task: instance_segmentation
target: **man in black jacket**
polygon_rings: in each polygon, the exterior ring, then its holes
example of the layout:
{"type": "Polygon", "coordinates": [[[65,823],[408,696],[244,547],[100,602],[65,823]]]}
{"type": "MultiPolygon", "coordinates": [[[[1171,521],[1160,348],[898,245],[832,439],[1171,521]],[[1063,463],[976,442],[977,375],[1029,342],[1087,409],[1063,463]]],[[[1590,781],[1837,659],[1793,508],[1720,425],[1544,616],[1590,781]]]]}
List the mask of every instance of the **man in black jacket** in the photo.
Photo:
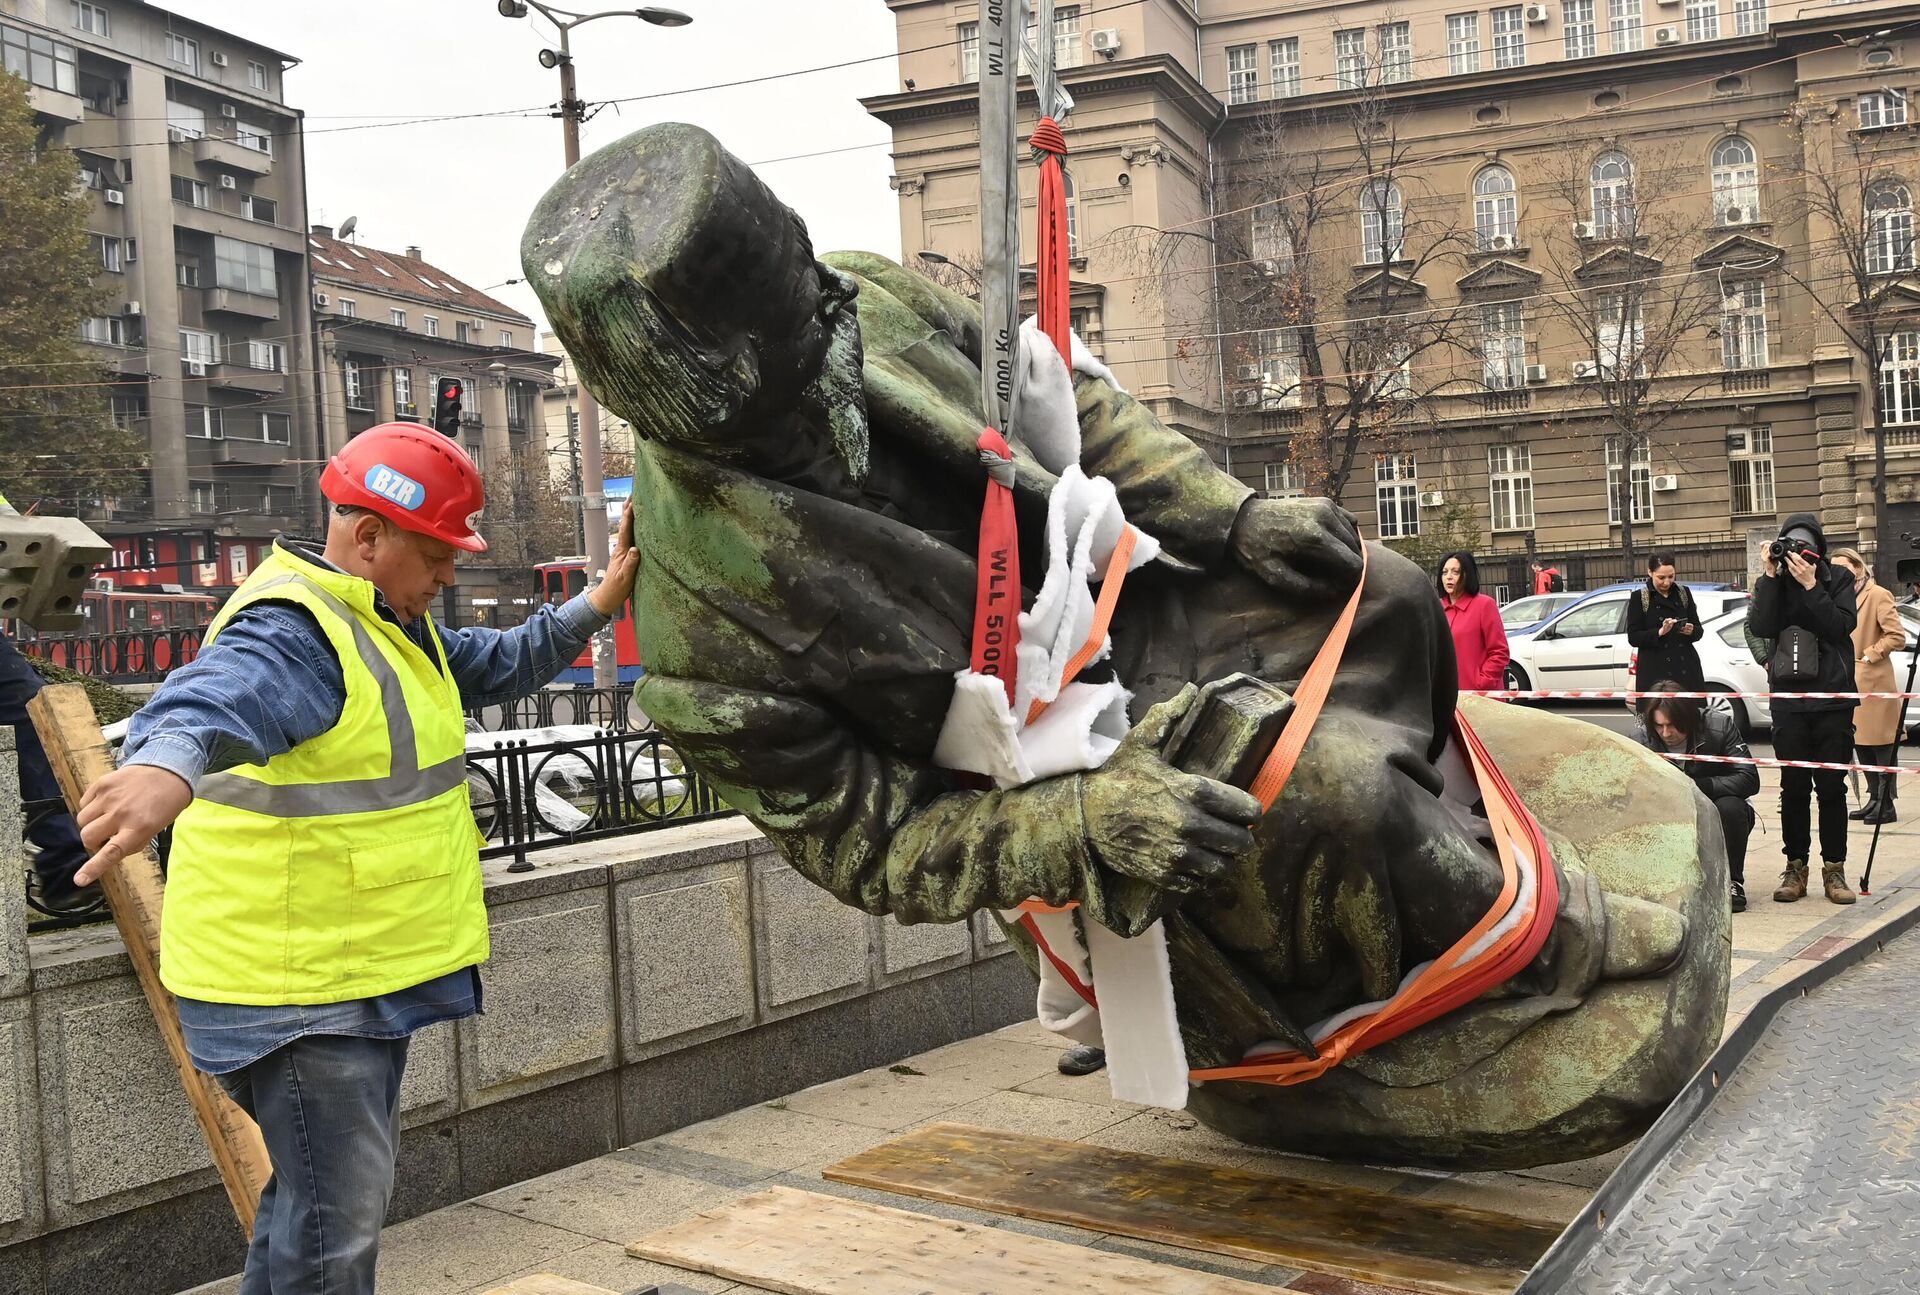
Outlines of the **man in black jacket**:
{"type": "MultiPolygon", "coordinates": [[[[1804,513],[1790,516],[1781,534],[1791,547],[1778,563],[1763,550],[1764,574],[1755,581],[1748,622],[1757,635],[1778,641],[1789,629],[1804,629],[1818,642],[1814,678],[1789,682],[1781,674],[1791,664],[1787,643],[1777,643],[1769,669],[1775,691],[1854,692],[1851,634],[1857,617],[1852,574],[1827,562],[1825,533],[1815,517],[1804,513]]],[[[1829,901],[1850,905],[1856,898],[1845,883],[1847,791],[1844,771],[1782,769],[1781,830],[1787,865],[1773,899],[1790,903],[1805,896],[1808,882],[1812,795],[1817,792],[1824,888],[1829,901]]],[[[1775,699],[1772,705],[1774,746],[1780,759],[1846,763],[1851,760],[1854,700],[1775,699]]]]}

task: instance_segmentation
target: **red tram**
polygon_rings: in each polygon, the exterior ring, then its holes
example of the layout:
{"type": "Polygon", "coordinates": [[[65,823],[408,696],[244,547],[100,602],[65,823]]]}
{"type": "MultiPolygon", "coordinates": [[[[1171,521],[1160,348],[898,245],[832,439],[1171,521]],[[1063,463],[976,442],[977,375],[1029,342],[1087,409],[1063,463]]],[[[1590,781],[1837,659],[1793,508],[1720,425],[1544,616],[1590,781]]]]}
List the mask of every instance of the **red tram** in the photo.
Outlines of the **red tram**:
{"type": "MultiPolygon", "coordinates": [[[[585,590],[588,580],[586,558],[577,556],[559,558],[535,565],[536,595],[541,602],[557,605],[585,590]]],[[[618,680],[624,686],[637,681],[644,672],[639,656],[630,602],[622,607],[614,623],[618,680]]],[[[558,677],[557,682],[589,686],[593,683],[591,645],[558,677]]]]}

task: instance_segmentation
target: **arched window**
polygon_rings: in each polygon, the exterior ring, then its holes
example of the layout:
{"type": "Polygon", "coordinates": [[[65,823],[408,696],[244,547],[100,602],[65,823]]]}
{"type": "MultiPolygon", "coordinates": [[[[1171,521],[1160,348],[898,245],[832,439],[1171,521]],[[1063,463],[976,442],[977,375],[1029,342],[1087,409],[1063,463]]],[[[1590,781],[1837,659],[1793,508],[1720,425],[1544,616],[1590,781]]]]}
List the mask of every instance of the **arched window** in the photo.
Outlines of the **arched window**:
{"type": "Polygon", "coordinates": [[[1721,141],[1712,151],[1711,178],[1715,217],[1719,223],[1733,225],[1749,223],[1758,219],[1758,172],[1756,151],[1750,142],[1740,136],[1732,136],[1721,141]]]}
{"type": "Polygon", "coordinates": [[[1914,215],[1911,194],[1907,186],[1897,181],[1883,180],[1871,185],[1866,196],[1866,241],[1865,256],[1868,272],[1876,274],[1911,270],[1915,268],[1914,245],[1914,215]]]}
{"type": "Polygon", "coordinates": [[[1404,207],[1400,188],[1392,182],[1383,180],[1376,182],[1363,192],[1361,198],[1362,238],[1365,263],[1381,263],[1399,259],[1404,241],[1404,207]]]}
{"type": "Polygon", "coordinates": [[[1504,249],[1512,248],[1517,243],[1517,194],[1513,176],[1504,166],[1494,165],[1482,169],[1473,179],[1474,215],[1477,247],[1481,250],[1504,249]]]}
{"type": "Polygon", "coordinates": [[[1631,237],[1635,222],[1632,165],[1624,153],[1608,152],[1596,159],[1590,171],[1593,226],[1594,237],[1601,238],[1631,237]]]}

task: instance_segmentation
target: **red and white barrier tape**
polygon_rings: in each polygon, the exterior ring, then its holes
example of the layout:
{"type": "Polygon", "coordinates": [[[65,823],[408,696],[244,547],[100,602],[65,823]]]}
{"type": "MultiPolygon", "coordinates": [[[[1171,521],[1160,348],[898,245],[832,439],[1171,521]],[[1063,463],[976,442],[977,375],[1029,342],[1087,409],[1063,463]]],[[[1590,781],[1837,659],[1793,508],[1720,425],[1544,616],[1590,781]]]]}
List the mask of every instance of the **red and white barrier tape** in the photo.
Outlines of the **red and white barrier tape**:
{"type": "Polygon", "coordinates": [[[1701,699],[1724,698],[1817,700],[1895,700],[1920,698],[1920,693],[1888,692],[1763,692],[1725,691],[1705,692],[1618,690],[1475,690],[1461,689],[1461,694],[1504,700],[1554,699],[1559,700],[1633,700],[1645,698],[1680,698],[1701,699]]]}
{"type": "Polygon", "coordinates": [[[1762,757],[1737,757],[1669,752],[1660,752],[1667,760],[1743,765],[1776,768],[1800,768],[1816,770],[1831,770],[1889,774],[1920,774],[1920,766],[1890,766],[1796,760],[1762,757]]]}

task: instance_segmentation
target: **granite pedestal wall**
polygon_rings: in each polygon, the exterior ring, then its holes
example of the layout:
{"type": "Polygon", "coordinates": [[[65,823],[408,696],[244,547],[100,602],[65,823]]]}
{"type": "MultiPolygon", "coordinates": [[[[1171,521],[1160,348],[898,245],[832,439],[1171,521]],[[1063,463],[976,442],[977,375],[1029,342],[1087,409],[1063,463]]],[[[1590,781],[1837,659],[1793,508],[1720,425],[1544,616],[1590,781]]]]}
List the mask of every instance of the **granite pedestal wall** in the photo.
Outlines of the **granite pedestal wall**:
{"type": "MultiPolygon", "coordinates": [[[[910,928],[848,909],[797,875],[747,823],[731,819],[545,853],[532,875],[489,870],[487,894],[492,937],[483,1017],[429,1028],[414,1038],[403,1095],[403,1142],[392,1218],[395,1222],[709,1117],[1020,1020],[1033,1010],[1032,980],[992,923],[910,928]]],[[[243,1242],[118,940],[108,927],[24,940],[18,885],[0,885],[0,1295],[162,1295],[238,1270],[243,1242]]],[[[0,797],[0,843],[20,839],[0,797]]],[[[0,729],[0,762],[11,760],[10,734],[0,729]]]]}

